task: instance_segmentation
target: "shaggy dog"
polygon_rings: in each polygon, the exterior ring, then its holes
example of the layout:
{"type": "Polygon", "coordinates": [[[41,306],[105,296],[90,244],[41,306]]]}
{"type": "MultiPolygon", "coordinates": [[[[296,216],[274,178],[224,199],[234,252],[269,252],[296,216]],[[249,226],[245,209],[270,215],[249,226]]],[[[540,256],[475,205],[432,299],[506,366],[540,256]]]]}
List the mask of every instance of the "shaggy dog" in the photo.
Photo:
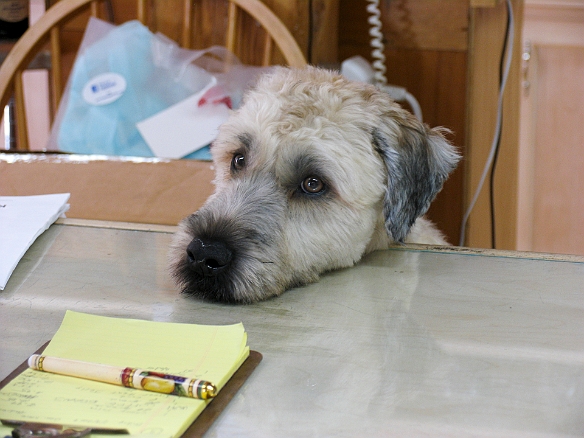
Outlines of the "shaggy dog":
{"type": "Polygon", "coordinates": [[[442,235],[431,223],[422,217],[459,159],[456,149],[446,141],[440,129],[429,129],[374,86],[349,81],[340,75],[323,69],[309,67],[304,69],[278,68],[260,78],[255,87],[246,94],[243,104],[220,129],[218,137],[211,148],[216,172],[215,191],[202,208],[182,221],[171,245],[171,271],[178,285],[184,292],[212,301],[249,303],[278,295],[287,289],[317,281],[321,273],[354,265],[365,254],[399,242],[445,244],[442,235]]]}

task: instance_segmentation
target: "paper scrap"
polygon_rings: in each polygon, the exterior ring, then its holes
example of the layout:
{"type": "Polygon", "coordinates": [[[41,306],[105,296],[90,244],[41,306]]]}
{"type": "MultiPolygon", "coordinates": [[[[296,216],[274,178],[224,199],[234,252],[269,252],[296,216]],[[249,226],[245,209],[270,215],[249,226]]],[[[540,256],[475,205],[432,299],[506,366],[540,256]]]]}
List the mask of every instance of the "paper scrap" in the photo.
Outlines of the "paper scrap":
{"type": "MultiPolygon", "coordinates": [[[[220,390],[248,356],[247,336],[242,324],[219,326],[156,322],[99,316],[67,311],[61,326],[45,350],[46,355],[123,367],[133,367],[212,381],[220,390]]],[[[203,410],[208,401],[144,391],[76,378],[40,372],[28,369],[13,380],[0,391],[0,411],[3,419],[56,423],[73,426],[127,428],[131,434],[154,437],[179,437],[203,410]]]]}
{"type": "Polygon", "coordinates": [[[0,290],[4,289],[11,275],[18,263],[35,240],[41,234],[69,209],[68,201],[71,194],[65,194],[55,194],[32,196],[0,196],[0,290]]]}

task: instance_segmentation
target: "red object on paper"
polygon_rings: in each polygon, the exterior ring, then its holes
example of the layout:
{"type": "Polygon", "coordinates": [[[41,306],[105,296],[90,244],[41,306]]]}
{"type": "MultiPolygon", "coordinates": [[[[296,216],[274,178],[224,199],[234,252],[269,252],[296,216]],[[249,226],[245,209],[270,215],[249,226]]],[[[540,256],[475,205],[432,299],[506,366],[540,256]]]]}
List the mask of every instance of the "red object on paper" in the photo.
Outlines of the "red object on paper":
{"type": "Polygon", "coordinates": [[[223,103],[230,109],[233,109],[232,101],[230,97],[224,93],[220,87],[212,87],[202,96],[198,103],[199,108],[200,107],[207,104],[215,104],[215,105],[223,103]]]}

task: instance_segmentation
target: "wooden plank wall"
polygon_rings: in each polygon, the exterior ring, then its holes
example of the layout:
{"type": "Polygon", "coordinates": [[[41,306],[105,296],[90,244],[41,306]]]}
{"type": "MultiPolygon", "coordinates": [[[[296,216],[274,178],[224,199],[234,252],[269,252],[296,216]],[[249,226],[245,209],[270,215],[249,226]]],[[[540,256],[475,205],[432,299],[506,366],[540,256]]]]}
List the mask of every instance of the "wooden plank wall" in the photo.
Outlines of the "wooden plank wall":
{"type": "MultiPolygon", "coordinates": [[[[197,0],[192,3],[194,22],[192,27],[191,42],[191,47],[195,49],[207,48],[213,45],[225,45],[225,38],[227,26],[228,2],[224,0],[197,0]]],[[[265,4],[272,9],[290,30],[305,54],[309,52],[309,22],[310,4],[309,0],[263,0],[265,4]]],[[[160,32],[172,39],[180,42],[182,38],[183,8],[184,0],[155,0],[150,2],[147,25],[153,32],[160,32]]],[[[261,60],[264,31],[248,16],[240,13],[240,36],[244,31],[246,44],[237,48],[237,54],[243,62],[250,64],[258,64],[261,60]]],[[[113,0],[116,22],[123,22],[135,17],[135,0],[113,0]]],[[[275,53],[274,63],[284,63],[283,59],[279,53],[275,53]]]]}
{"type": "MultiPolygon", "coordinates": [[[[388,83],[405,87],[413,94],[420,103],[425,123],[431,126],[444,126],[452,131],[451,141],[465,154],[465,141],[468,50],[469,0],[386,0],[379,2],[382,16],[388,83]]],[[[340,61],[357,54],[371,60],[368,14],[365,1],[340,0],[339,13],[339,55],[340,61]]],[[[463,212],[464,160],[447,182],[430,209],[429,216],[446,235],[449,241],[454,244],[458,243],[463,212]]]]}
{"type": "MultiPolygon", "coordinates": [[[[314,64],[332,64],[338,61],[337,46],[339,0],[262,0],[285,24],[296,40],[308,61],[314,64]]],[[[192,12],[194,19],[191,38],[192,48],[198,49],[216,45],[225,45],[228,4],[226,0],[195,0],[192,5],[192,12]]],[[[149,9],[147,24],[152,31],[159,32],[176,41],[182,41],[182,15],[184,0],[150,0],[149,9]]],[[[239,47],[238,56],[247,64],[258,64],[261,60],[261,51],[257,49],[263,41],[263,30],[248,16],[241,14],[240,34],[245,36],[246,45],[239,47]]],[[[136,18],[136,0],[111,0],[114,23],[119,24],[136,18]]],[[[87,15],[72,22],[67,29],[69,35],[66,39],[65,51],[76,52],[87,20],[87,15]]],[[[283,58],[275,50],[273,63],[284,63],[283,58]]],[[[107,18],[107,12],[102,8],[102,17],[107,18]]]]}

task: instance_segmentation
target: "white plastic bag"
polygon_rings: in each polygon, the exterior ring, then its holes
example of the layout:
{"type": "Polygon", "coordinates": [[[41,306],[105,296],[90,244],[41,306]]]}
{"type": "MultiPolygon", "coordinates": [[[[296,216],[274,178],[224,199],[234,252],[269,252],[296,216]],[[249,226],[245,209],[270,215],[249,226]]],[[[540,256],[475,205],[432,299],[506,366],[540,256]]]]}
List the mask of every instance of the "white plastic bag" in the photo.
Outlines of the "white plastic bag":
{"type": "MultiPolygon", "coordinates": [[[[211,98],[211,104],[230,102],[236,108],[239,104],[244,90],[265,68],[242,65],[236,57],[225,48],[217,46],[198,51],[182,49],[173,41],[160,34],[153,34],[137,20],[116,26],[97,19],[91,18],[65,90],[47,147],[73,153],[148,157],[155,156],[137,129],[136,124],[212,86],[205,99],[211,98]]],[[[208,158],[208,152],[204,150],[188,158],[208,158]]]]}

